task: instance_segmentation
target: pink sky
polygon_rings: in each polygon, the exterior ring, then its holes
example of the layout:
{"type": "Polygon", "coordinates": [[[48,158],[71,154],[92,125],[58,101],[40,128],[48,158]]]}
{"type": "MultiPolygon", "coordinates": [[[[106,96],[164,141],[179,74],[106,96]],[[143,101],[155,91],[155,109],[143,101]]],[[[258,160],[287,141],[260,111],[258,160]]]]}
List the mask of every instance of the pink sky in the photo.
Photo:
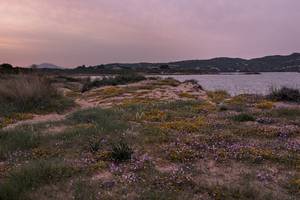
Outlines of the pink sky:
{"type": "Polygon", "coordinates": [[[300,52],[300,0],[294,0],[145,0],[0,0],[0,63],[6,62],[22,66],[27,66],[33,63],[49,62],[64,66],[75,66],[83,64],[90,65],[113,62],[168,61],[187,59],[197,59],[221,56],[242,57],[247,58],[275,54],[289,54],[293,52],[300,52]]]}

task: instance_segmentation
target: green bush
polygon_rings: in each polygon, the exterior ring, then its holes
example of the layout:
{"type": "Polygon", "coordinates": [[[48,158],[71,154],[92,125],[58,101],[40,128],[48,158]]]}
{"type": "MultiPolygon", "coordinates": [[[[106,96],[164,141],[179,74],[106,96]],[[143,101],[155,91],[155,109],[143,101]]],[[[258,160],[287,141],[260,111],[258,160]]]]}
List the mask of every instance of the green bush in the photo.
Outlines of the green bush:
{"type": "Polygon", "coordinates": [[[300,102],[300,90],[291,88],[283,87],[279,89],[273,88],[272,87],[270,94],[266,96],[269,98],[269,99],[277,101],[285,101],[296,102],[300,102]]]}
{"type": "Polygon", "coordinates": [[[114,77],[105,78],[105,77],[101,80],[95,80],[93,81],[89,80],[84,84],[82,88],[82,92],[85,92],[91,90],[92,88],[106,86],[110,85],[114,86],[119,85],[131,83],[138,82],[146,79],[145,77],[134,73],[128,73],[130,74],[126,74],[118,75],[114,77]]]}
{"type": "Polygon", "coordinates": [[[252,121],[255,121],[255,117],[251,115],[245,113],[241,113],[243,114],[236,115],[231,118],[235,121],[242,122],[252,121]]]}

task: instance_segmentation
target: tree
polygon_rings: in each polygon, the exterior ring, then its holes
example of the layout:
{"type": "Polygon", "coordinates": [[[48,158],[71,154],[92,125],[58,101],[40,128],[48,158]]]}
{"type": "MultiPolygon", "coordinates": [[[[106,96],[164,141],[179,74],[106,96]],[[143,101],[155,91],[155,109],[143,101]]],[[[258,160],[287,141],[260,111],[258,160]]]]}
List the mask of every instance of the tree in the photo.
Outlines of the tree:
{"type": "Polygon", "coordinates": [[[12,65],[7,63],[4,63],[0,65],[0,72],[3,73],[14,73],[15,71],[12,65]]]}
{"type": "Polygon", "coordinates": [[[13,68],[13,66],[12,65],[7,63],[4,63],[0,65],[0,69],[7,70],[12,70],[13,68]]]}

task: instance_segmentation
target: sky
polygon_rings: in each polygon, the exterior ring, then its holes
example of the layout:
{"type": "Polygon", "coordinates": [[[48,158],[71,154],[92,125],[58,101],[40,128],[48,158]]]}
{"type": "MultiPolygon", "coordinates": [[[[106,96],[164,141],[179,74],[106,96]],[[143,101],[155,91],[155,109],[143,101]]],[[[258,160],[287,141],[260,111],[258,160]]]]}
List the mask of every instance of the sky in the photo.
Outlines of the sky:
{"type": "Polygon", "coordinates": [[[160,62],[193,59],[203,59],[223,56],[249,58],[278,54],[289,54],[295,52],[300,52],[300,0],[294,0],[0,0],[0,63],[6,62],[20,66],[28,66],[34,63],[40,63],[47,62],[66,67],[72,67],[84,64],[91,65],[119,62],[160,62]]]}

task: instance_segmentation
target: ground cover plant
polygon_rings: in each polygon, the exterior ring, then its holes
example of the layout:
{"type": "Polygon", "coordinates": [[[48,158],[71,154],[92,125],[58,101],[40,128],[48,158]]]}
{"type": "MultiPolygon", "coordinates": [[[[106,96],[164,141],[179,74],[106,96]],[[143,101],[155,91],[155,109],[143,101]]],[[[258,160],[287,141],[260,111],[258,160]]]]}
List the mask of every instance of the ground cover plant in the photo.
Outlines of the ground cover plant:
{"type": "Polygon", "coordinates": [[[225,91],[217,91],[208,95],[194,83],[180,83],[169,78],[168,80],[152,80],[150,87],[145,82],[116,88],[103,91],[96,88],[78,97],[78,101],[86,101],[84,105],[93,103],[91,107],[82,107],[58,121],[47,121],[35,124],[25,124],[0,131],[0,199],[146,199],[295,199],[299,198],[300,135],[299,104],[282,102],[272,102],[266,97],[251,95],[228,96],[225,91]],[[103,104],[103,99],[109,101],[118,99],[118,104],[103,104]],[[152,98],[147,100],[139,95],[141,91],[152,98]],[[181,93],[192,94],[196,98],[189,98],[181,93]]]}

